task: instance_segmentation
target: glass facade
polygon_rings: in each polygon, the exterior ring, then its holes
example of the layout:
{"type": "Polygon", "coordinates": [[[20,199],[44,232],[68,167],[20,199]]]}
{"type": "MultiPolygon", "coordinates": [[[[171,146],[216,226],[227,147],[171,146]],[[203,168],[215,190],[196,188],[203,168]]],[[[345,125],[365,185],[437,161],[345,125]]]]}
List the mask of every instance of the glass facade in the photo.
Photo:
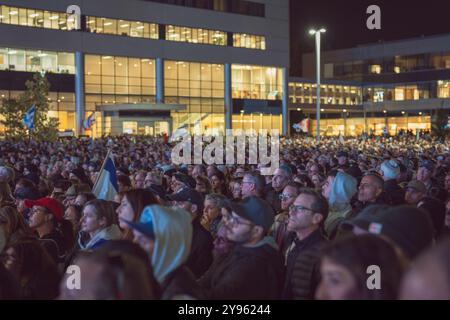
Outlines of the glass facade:
{"type": "Polygon", "coordinates": [[[224,132],[224,72],[223,65],[178,61],[165,61],[164,66],[165,70],[164,74],[165,98],[165,103],[174,103],[186,105],[187,107],[186,111],[180,112],[172,112],[173,126],[174,130],[182,126],[187,126],[191,132],[202,132],[209,129],[214,129],[218,132],[224,132]]]}
{"type": "Polygon", "coordinates": [[[95,104],[144,103],[153,103],[155,100],[156,84],[155,79],[156,75],[155,70],[155,61],[151,59],[120,57],[92,55],[85,55],[85,82],[86,104],[86,110],[95,110],[95,104]]]}
{"type": "Polygon", "coordinates": [[[222,31],[214,30],[210,30],[198,28],[193,28],[176,26],[172,25],[166,25],[166,40],[193,43],[208,44],[212,45],[227,46],[227,33],[222,31]]]}
{"type": "Polygon", "coordinates": [[[450,69],[450,52],[444,52],[440,53],[431,53],[415,55],[388,57],[363,61],[353,61],[338,63],[327,63],[326,66],[334,71],[325,73],[326,78],[349,78],[373,74],[394,74],[421,71],[450,69]]]}
{"type": "Polygon", "coordinates": [[[233,36],[233,46],[236,47],[254,49],[265,50],[266,48],[266,41],[264,36],[251,35],[247,34],[234,33],[233,36]]]}
{"type": "Polygon", "coordinates": [[[0,5],[0,23],[7,24],[24,26],[62,30],[71,30],[76,28],[76,23],[75,19],[66,13],[43,10],[14,7],[4,5],[0,5]]]}
{"type": "MultiPolygon", "coordinates": [[[[76,29],[76,19],[66,13],[43,10],[23,8],[0,5],[0,23],[41,28],[64,30],[64,31],[76,29]]],[[[160,33],[159,30],[161,26],[156,23],[133,21],[102,17],[86,16],[86,19],[83,31],[101,34],[117,35],[150,39],[160,39],[160,33]]],[[[220,30],[213,30],[172,25],[165,25],[165,34],[161,38],[165,36],[165,40],[201,44],[224,46],[228,46],[228,32],[220,30]]],[[[244,34],[232,34],[233,39],[232,43],[233,47],[266,50],[266,41],[264,36],[244,34]]]]}
{"type": "Polygon", "coordinates": [[[118,35],[151,39],[158,39],[159,37],[158,24],[152,23],[133,21],[115,19],[99,17],[86,16],[86,31],[94,33],[118,35]]]}
{"type": "MultiPolygon", "coordinates": [[[[365,118],[329,119],[325,119],[323,118],[320,120],[321,134],[325,136],[336,136],[340,134],[348,136],[362,135],[366,127],[368,132],[372,131],[376,135],[380,135],[383,133],[383,129],[387,126],[390,135],[395,135],[401,130],[412,130],[415,134],[415,130],[430,130],[431,126],[431,121],[430,116],[406,116],[400,117],[372,117],[364,119],[365,118]]],[[[311,132],[316,132],[316,120],[311,120],[311,132]]]]}
{"type": "Polygon", "coordinates": [[[241,130],[253,129],[257,131],[260,130],[270,130],[272,129],[282,131],[282,115],[262,114],[258,113],[254,114],[245,114],[241,113],[240,115],[232,115],[232,128],[235,129],[243,129],[241,130]]]}
{"type": "MultiPolygon", "coordinates": [[[[362,91],[361,87],[353,86],[335,85],[321,84],[321,104],[340,105],[362,105],[362,91]]],[[[316,91],[317,85],[310,83],[295,83],[291,82],[289,85],[289,102],[295,104],[316,104],[316,91]]]]}
{"type": "Polygon", "coordinates": [[[283,92],[283,85],[282,69],[280,68],[244,65],[238,65],[234,64],[232,67],[232,97],[236,99],[252,99],[275,100],[281,100],[283,92]]]}
{"type": "Polygon", "coordinates": [[[26,50],[10,48],[0,48],[0,70],[35,72],[40,72],[42,71],[56,73],[61,73],[74,74],[75,70],[74,53],[57,52],[34,50],[26,50]]]}
{"type": "Polygon", "coordinates": [[[398,84],[364,88],[364,102],[402,101],[415,100],[441,98],[450,98],[450,80],[440,80],[438,81],[434,81],[415,83],[398,84]]]}

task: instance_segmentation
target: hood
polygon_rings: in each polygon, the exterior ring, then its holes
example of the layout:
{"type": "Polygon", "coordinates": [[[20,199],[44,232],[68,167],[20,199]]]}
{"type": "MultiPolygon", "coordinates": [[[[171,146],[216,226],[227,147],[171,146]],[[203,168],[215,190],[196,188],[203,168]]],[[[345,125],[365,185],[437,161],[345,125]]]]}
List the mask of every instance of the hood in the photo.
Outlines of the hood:
{"type": "Polygon", "coordinates": [[[122,235],[120,230],[118,226],[115,224],[103,229],[99,232],[85,244],[83,243],[81,235],[81,233],[79,237],[78,242],[81,249],[91,249],[96,246],[99,242],[103,241],[112,240],[117,240],[121,239],[122,235]]]}
{"type": "Polygon", "coordinates": [[[191,214],[181,209],[166,207],[158,205],[153,205],[145,208],[141,216],[151,216],[155,236],[155,240],[151,262],[155,277],[159,283],[162,283],[169,274],[186,262],[189,256],[190,252],[193,231],[191,214]]]}
{"type": "Polygon", "coordinates": [[[349,206],[350,201],[357,191],[357,180],[353,177],[347,174],[342,172],[338,172],[335,178],[330,192],[328,201],[330,206],[331,211],[340,211],[349,206]]]}

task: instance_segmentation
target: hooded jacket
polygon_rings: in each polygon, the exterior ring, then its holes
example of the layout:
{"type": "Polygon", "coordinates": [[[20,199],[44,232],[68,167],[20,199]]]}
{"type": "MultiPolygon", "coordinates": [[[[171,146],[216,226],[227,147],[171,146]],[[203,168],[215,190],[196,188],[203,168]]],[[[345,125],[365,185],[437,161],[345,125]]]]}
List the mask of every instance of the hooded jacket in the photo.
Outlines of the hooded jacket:
{"type": "Polygon", "coordinates": [[[236,300],[263,299],[276,299],[280,298],[284,277],[284,269],[281,255],[278,250],[275,242],[272,237],[266,237],[252,247],[236,246],[226,258],[219,264],[209,270],[198,282],[204,291],[205,298],[210,299],[232,299],[236,300]]]}
{"type": "Polygon", "coordinates": [[[342,172],[338,172],[333,182],[328,200],[329,206],[329,213],[327,218],[325,221],[325,231],[329,238],[333,239],[340,224],[352,211],[352,208],[350,204],[351,199],[357,191],[357,181],[354,177],[342,172]]]}
{"type": "Polygon", "coordinates": [[[188,296],[194,298],[199,297],[194,275],[185,265],[190,255],[193,234],[192,219],[189,213],[181,209],[161,206],[159,205],[153,205],[145,208],[141,216],[141,220],[151,220],[153,224],[154,240],[154,245],[151,262],[155,278],[161,286],[163,292],[162,299],[172,299],[178,296],[188,296]]]}
{"type": "Polygon", "coordinates": [[[156,280],[161,284],[169,274],[186,262],[189,256],[192,239],[192,228],[191,217],[188,212],[183,210],[155,205],[145,207],[141,217],[146,217],[153,222],[154,240],[155,240],[151,262],[156,280]]]}
{"type": "Polygon", "coordinates": [[[78,242],[79,248],[83,250],[96,249],[102,245],[105,241],[112,240],[118,240],[122,238],[121,232],[119,228],[115,223],[103,229],[96,234],[90,240],[84,241],[81,232],[78,238],[78,242]]]}

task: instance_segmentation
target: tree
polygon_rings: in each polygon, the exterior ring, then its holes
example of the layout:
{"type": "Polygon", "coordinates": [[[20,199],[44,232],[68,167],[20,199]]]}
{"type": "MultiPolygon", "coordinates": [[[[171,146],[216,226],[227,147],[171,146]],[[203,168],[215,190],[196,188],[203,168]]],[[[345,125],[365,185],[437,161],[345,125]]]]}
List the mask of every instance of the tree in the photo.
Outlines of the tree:
{"type": "Polygon", "coordinates": [[[35,115],[34,128],[31,132],[31,136],[35,139],[41,141],[53,141],[57,138],[59,121],[55,118],[48,118],[49,105],[48,102],[48,96],[50,85],[44,74],[38,73],[34,73],[32,80],[27,80],[25,84],[26,90],[16,99],[4,99],[0,111],[3,115],[5,119],[0,122],[5,126],[7,137],[25,136],[27,128],[23,124],[22,120],[25,114],[32,105],[36,105],[36,111],[35,115]]]}
{"type": "Polygon", "coordinates": [[[443,109],[437,109],[432,117],[431,124],[432,134],[437,138],[442,141],[444,141],[446,137],[450,132],[448,126],[448,114],[447,110],[443,109]]]}
{"type": "Polygon", "coordinates": [[[5,128],[5,139],[26,135],[26,129],[23,125],[22,121],[23,115],[26,111],[24,107],[20,105],[16,99],[2,99],[2,102],[0,106],[0,112],[3,116],[3,118],[0,122],[5,128]]]}

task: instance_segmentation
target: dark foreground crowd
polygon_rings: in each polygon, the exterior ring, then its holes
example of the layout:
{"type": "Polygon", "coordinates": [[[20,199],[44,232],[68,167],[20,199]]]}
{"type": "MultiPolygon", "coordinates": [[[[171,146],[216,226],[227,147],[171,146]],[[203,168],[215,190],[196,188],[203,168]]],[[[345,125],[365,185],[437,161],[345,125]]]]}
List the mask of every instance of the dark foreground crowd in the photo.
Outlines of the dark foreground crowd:
{"type": "Polygon", "coordinates": [[[326,138],[319,144],[309,139],[281,139],[280,166],[272,176],[261,176],[261,165],[172,165],[170,157],[173,146],[165,137],[123,137],[92,140],[72,139],[51,143],[37,143],[32,141],[0,142],[0,299],[417,299],[450,299],[450,155],[448,144],[428,139],[417,140],[413,137],[358,139],[347,140],[326,138]],[[118,192],[113,201],[97,200],[92,190],[108,149],[112,151],[116,168],[118,192]]]}

